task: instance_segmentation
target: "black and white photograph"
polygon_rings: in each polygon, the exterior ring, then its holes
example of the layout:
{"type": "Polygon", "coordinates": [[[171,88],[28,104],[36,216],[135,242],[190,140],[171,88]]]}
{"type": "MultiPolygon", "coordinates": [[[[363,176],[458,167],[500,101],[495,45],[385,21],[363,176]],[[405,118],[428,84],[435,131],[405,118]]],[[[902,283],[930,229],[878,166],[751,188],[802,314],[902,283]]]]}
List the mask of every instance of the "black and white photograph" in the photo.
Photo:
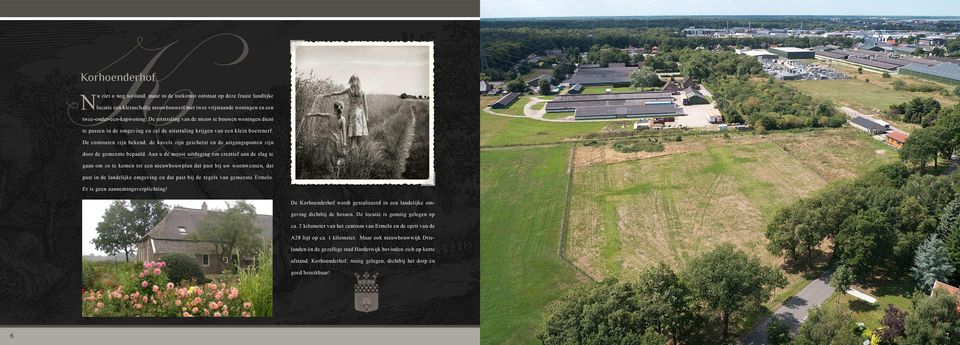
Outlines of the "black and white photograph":
{"type": "Polygon", "coordinates": [[[433,144],[433,42],[323,42],[291,41],[291,81],[294,95],[291,106],[292,184],[393,184],[434,185],[433,144]]]}

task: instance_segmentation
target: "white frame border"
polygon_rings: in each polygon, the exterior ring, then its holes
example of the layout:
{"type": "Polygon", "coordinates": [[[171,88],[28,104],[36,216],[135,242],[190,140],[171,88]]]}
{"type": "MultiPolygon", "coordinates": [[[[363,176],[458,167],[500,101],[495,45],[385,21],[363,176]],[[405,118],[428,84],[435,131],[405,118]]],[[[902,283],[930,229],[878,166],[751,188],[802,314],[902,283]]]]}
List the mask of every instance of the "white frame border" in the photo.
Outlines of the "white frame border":
{"type": "Polygon", "coordinates": [[[435,168],[435,136],[434,132],[435,120],[434,102],[435,98],[434,85],[435,81],[434,76],[435,63],[434,58],[434,41],[316,41],[290,40],[291,70],[290,120],[291,124],[290,157],[290,172],[291,184],[296,185],[406,185],[435,186],[436,175],[435,168]],[[429,65],[428,74],[430,85],[428,92],[429,102],[428,120],[429,154],[428,160],[429,172],[427,179],[297,179],[296,174],[296,74],[296,49],[302,46],[314,47],[319,46],[390,46],[427,47],[429,51],[428,58],[429,65]]]}

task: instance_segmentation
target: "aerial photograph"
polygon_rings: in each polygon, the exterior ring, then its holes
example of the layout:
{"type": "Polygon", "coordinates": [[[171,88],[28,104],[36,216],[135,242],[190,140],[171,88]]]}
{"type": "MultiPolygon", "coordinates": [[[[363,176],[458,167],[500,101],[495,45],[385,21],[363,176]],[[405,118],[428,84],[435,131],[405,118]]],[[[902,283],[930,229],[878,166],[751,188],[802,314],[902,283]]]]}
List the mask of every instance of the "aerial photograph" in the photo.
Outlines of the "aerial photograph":
{"type": "Polygon", "coordinates": [[[481,344],[801,344],[805,345],[960,344],[960,141],[960,1],[736,1],[484,0],[481,4],[480,34],[481,258],[481,344]]]}

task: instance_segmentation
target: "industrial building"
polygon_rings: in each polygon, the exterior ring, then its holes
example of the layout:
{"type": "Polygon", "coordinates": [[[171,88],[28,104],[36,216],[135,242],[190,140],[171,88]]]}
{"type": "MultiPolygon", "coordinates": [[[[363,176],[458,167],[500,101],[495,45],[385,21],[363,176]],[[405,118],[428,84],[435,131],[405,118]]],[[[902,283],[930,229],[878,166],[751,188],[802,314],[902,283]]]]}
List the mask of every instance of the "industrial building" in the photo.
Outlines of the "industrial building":
{"type": "Polygon", "coordinates": [[[900,74],[915,76],[949,84],[960,85],[960,65],[954,63],[945,62],[932,66],[916,63],[915,63],[904,66],[899,69],[900,74]]]}
{"type": "Polygon", "coordinates": [[[768,51],[777,55],[783,58],[790,59],[811,59],[815,58],[815,53],[811,50],[793,47],[777,47],[775,48],[769,48],[768,51]]]}
{"type": "Polygon", "coordinates": [[[635,67],[621,67],[591,68],[584,66],[580,66],[568,81],[569,84],[581,84],[585,86],[598,85],[626,86],[630,84],[630,74],[638,69],[635,67]]]}

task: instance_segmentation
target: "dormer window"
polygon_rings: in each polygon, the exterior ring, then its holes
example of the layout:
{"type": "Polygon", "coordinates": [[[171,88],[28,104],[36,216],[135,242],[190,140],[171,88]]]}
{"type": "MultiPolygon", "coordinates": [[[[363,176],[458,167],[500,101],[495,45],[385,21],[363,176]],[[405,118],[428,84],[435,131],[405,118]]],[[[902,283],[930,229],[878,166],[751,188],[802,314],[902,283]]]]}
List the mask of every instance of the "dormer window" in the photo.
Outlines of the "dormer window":
{"type": "Polygon", "coordinates": [[[187,232],[185,226],[179,226],[178,229],[180,235],[186,235],[187,232]]]}

